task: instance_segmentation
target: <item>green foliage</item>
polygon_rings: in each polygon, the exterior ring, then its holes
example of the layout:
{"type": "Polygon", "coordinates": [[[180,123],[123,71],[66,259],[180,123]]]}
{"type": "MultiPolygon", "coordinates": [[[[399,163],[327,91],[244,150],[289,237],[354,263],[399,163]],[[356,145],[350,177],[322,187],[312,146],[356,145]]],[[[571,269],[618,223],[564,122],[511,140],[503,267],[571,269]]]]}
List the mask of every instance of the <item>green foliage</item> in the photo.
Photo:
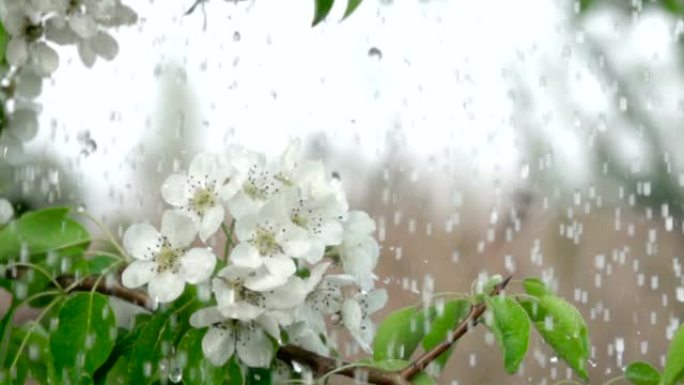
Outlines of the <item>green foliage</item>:
{"type": "Polygon", "coordinates": [[[379,325],[372,345],[375,361],[384,361],[390,359],[408,359],[414,352],[425,335],[425,312],[416,308],[411,306],[396,311],[387,316],[379,325]]]}
{"type": "MultiPolygon", "coordinates": [[[[314,0],[314,16],[312,26],[316,26],[326,18],[330,12],[334,4],[334,0],[314,0]]],[[[345,12],[343,18],[349,17],[359,6],[363,0],[347,0],[347,4],[345,12]]]]}
{"type": "Polygon", "coordinates": [[[59,251],[74,248],[85,249],[90,241],[90,236],[80,223],[68,217],[70,209],[58,207],[29,212],[9,224],[0,231],[0,262],[21,259],[22,253],[32,256],[42,254],[51,251],[59,251]]]}
{"type": "Polygon", "coordinates": [[[663,372],[663,385],[672,385],[683,379],[684,379],[684,324],[676,331],[670,344],[663,372]]]}
{"type": "MultiPolygon", "coordinates": [[[[410,365],[410,362],[406,360],[396,359],[388,359],[390,360],[377,361],[370,364],[370,366],[382,369],[393,371],[402,369],[410,365]]],[[[420,372],[411,379],[411,383],[415,385],[435,385],[436,383],[434,380],[424,373],[420,372]]]]}
{"type": "Polygon", "coordinates": [[[526,312],[516,301],[509,297],[505,296],[497,296],[485,298],[489,315],[485,319],[487,324],[494,334],[497,341],[503,352],[505,368],[509,374],[517,372],[527,352],[529,341],[530,321],[526,312]]]}
{"type": "Polygon", "coordinates": [[[644,362],[636,362],[629,364],[625,370],[625,378],[634,385],[656,385],[660,384],[661,376],[659,372],[652,366],[648,363],[644,362]]]}
{"type": "Polygon", "coordinates": [[[249,368],[245,377],[245,385],[273,385],[273,372],[268,368],[249,368]]]}
{"type": "Polygon", "coordinates": [[[5,56],[7,45],[9,41],[9,37],[1,22],[0,23],[0,65],[4,65],[3,66],[7,64],[5,56]]]}
{"type": "Polygon", "coordinates": [[[183,295],[175,301],[166,309],[155,313],[149,321],[143,323],[134,330],[136,336],[132,344],[128,358],[128,382],[132,384],[150,384],[167,375],[160,367],[169,368],[168,360],[173,358],[172,353],[182,337],[191,328],[188,322],[190,315],[202,305],[198,300],[194,289],[188,287],[183,295]]]}
{"type": "Polygon", "coordinates": [[[57,329],[50,336],[50,346],[54,359],[55,369],[64,382],[77,382],[84,372],[91,377],[95,370],[107,360],[113,348],[117,330],[115,317],[106,297],[97,293],[79,293],[72,296],[64,302],[59,313],[59,320],[57,329]]]}
{"type": "Polygon", "coordinates": [[[528,314],[536,329],[545,341],[558,355],[564,361],[584,380],[588,380],[587,365],[590,352],[590,345],[587,327],[582,317],[575,307],[561,298],[553,296],[542,296],[536,302],[522,301],[521,305],[528,314]]]}
{"type": "Polygon", "coordinates": [[[56,376],[49,344],[49,337],[47,331],[38,323],[34,321],[30,321],[25,324],[13,330],[10,338],[8,353],[4,360],[3,365],[5,369],[0,374],[0,383],[11,385],[18,384],[24,384],[29,377],[33,379],[39,384],[57,384],[56,376]]]}
{"type": "Polygon", "coordinates": [[[16,300],[13,298],[7,311],[0,322],[0,363],[4,362],[7,356],[7,352],[10,339],[11,332],[13,327],[12,320],[17,307],[16,300]]]}
{"type": "MultiPolygon", "coordinates": [[[[422,346],[426,351],[445,341],[450,333],[468,314],[470,307],[470,303],[465,300],[460,300],[456,301],[448,301],[442,305],[444,306],[436,305],[436,316],[432,320],[429,332],[425,336],[422,342],[422,346]]],[[[441,370],[445,366],[453,350],[453,347],[438,357],[435,362],[441,370]]]]}
{"type": "Polygon", "coordinates": [[[178,346],[177,353],[177,358],[180,364],[183,375],[182,376],[184,384],[189,385],[216,384],[220,384],[227,375],[227,367],[215,367],[209,361],[205,359],[202,349],[202,339],[207,329],[192,329],[183,336],[178,346]]]}
{"type": "Polygon", "coordinates": [[[537,297],[541,297],[547,295],[555,295],[540,279],[536,278],[528,278],[523,281],[523,286],[526,292],[531,295],[537,297]]]}

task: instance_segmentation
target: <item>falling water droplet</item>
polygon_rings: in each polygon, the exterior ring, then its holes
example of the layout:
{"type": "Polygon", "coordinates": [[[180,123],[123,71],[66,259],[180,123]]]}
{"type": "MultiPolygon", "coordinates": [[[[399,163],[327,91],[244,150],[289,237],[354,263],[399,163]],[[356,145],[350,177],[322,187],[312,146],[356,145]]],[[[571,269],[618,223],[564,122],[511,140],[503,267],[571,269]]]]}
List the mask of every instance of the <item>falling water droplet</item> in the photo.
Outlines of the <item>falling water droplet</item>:
{"type": "Polygon", "coordinates": [[[233,41],[238,42],[241,40],[241,35],[239,31],[235,31],[233,34],[233,41]]]}
{"type": "Polygon", "coordinates": [[[383,55],[381,50],[379,48],[375,47],[371,47],[368,52],[368,56],[373,59],[377,60],[381,60],[383,55]]]}
{"type": "Polygon", "coordinates": [[[85,156],[87,156],[91,154],[97,150],[97,144],[91,137],[89,131],[85,131],[78,134],[77,138],[79,143],[82,147],[80,153],[85,156]]]}
{"type": "Polygon", "coordinates": [[[175,366],[169,373],[169,380],[173,383],[180,383],[182,379],[183,373],[181,368],[177,366],[175,366]]]}

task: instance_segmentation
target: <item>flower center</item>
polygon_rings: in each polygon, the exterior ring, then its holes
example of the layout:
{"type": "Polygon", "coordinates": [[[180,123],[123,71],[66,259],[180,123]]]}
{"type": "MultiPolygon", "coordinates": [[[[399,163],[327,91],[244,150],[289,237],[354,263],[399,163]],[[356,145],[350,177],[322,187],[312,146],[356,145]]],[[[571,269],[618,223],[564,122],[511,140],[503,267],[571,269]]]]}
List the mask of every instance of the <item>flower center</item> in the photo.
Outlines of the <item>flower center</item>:
{"type": "Polygon", "coordinates": [[[195,191],[193,198],[191,200],[191,204],[194,210],[201,216],[206,210],[216,205],[216,196],[215,191],[211,188],[200,188],[195,191]]]}
{"type": "Polygon", "coordinates": [[[43,36],[44,30],[43,26],[40,24],[34,24],[29,20],[27,18],[26,25],[23,32],[28,41],[33,42],[39,40],[43,36]]]}
{"type": "Polygon", "coordinates": [[[276,253],[283,251],[280,246],[277,242],[274,233],[258,226],[255,238],[253,239],[252,243],[259,251],[260,255],[270,255],[276,253]]]}
{"type": "Polygon", "coordinates": [[[159,273],[170,270],[173,272],[177,272],[178,270],[177,261],[182,253],[182,250],[173,248],[166,244],[161,247],[161,248],[155,257],[155,261],[158,265],[157,270],[159,273]]]}

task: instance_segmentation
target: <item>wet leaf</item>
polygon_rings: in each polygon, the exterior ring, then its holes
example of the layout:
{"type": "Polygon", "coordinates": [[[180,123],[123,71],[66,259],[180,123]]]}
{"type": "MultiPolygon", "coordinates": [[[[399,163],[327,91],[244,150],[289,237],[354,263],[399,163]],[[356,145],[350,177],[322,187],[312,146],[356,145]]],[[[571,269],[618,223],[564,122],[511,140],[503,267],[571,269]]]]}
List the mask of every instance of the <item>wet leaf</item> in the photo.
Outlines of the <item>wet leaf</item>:
{"type": "Polygon", "coordinates": [[[523,281],[523,286],[527,294],[537,297],[541,297],[547,295],[551,295],[551,296],[555,295],[553,291],[544,284],[544,282],[537,278],[528,278],[523,281]]]}
{"type": "MultiPolygon", "coordinates": [[[[430,323],[429,331],[425,336],[422,343],[423,348],[427,351],[442,342],[445,341],[449,334],[468,314],[470,307],[470,303],[465,300],[459,300],[457,301],[449,301],[444,304],[442,312],[435,310],[435,315],[430,323]]],[[[444,367],[449,358],[456,343],[454,343],[452,348],[440,355],[434,362],[438,365],[440,369],[444,367]]]]}
{"type": "Polygon", "coordinates": [[[69,376],[69,381],[80,380],[82,373],[91,374],[107,360],[113,348],[116,337],[116,321],[113,311],[109,305],[107,297],[98,293],[78,293],[67,299],[62,306],[59,312],[59,322],[57,328],[50,337],[50,347],[53,354],[56,373],[64,373],[69,376]]]}
{"type": "Polygon", "coordinates": [[[529,341],[530,322],[526,312],[516,301],[509,297],[505,296],[486,297],[485,300],[489,314],[485,319],[488,327],[492,330],[503,353],[505,367],[508,373],[512,374],[518,371],[519,367],[527,352],[529,341]]]}
{"type": "Polygon", "coordinates": [[[77,247],[85,250],[90,241],[90,235],[81,224],[67,216],[71,209],[56,207],[26,213],[20,218],[10,223],[0,231],[0,262],[10,259],[19,260],[22,252],[22,247],[26,247],[24,251],[30,255],[42,254],[50,251],[57,251],[77,247]]]}
{"type": "Polygon", "coordinates": [[[246,385],[272,385],[273,375],[272,371],[268,368],[248,368],[246,376],[246,385]]]}
{"type": "Polygon", "coordinates": [[[534,304],[530,304],[530,301],[522,301],[522,305],[544,340],[558,355],[564,361],[584,380],[588,380],[587,365],[590,352],[590,345],[587,327],[581,315],[574,306],[562,299],[554,296],[543,296],[534,304]]]}
{"type": "Polygon", "coordinates": [[[387,316],[378,327],[373,343],[373,356],[375,361],[382,361],[390,359],[407,359],[412,355],[425,335],[425,314],[414,307],[407,307],[394,312],[387,316]]]}
{"type": "Polygon", "coordinates": [[[662,377],[663,377],[663,385],[672,385],[684,378],[684,325],[681,325],[675,333],[669,347],[662,377]]]}
{"type": "Polygon", "coordinates": [[[315,0],[315,5],[314,18],[311,26],[315,26],[325,19],[331,10],[334,2],[334,0],[315,0]]]}
{"type": "Polygon", "coordinates": [[[347,7],[343,18],[346,18],[353,14],[354,12],[362,2],[364,0],[348,0],[347,7]]]}
{"type": "Polygon", "coordinates": [[[183,336],[178,346],[177,355],[185,364],[182,368],[182,374],[183,383],[188,385],[219,384],[227,377],[225,368],[213,366],[204,356],[202,349],[202,339],[206,332],[206,329],[192,329],[183,336]]]}
{"type": "Polygon", "coordinates": [[[660,383],[661,377],[660,373],[652,366],[646,362],[634,362],[629,364],[625,370],[625,378],[634,385],[657,385],[660,383]]]}

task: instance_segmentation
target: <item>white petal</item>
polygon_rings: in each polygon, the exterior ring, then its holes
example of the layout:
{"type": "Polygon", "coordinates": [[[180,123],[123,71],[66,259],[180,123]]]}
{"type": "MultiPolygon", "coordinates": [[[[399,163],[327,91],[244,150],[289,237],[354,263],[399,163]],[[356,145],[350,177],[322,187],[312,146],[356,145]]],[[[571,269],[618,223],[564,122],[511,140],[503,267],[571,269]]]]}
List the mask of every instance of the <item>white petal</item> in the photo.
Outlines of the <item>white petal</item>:
{"type": "Polygon", "coordinates": [[[39,75],[48,76],[52,74],[59,66],[59,57],[56,51],[45,43],[41,42],[30,44],[29,48],[31,60],[34,68],[39,75]]]}
{"type": "Polygon", "coordinates": [[[208,240],[211,236],[215,234],[220,227],[225,217],[225,211],[222,205],[217,205],[210,208],[206,211],[201,219],[200,228],[199,234],[201,239],[204,241],[208,240]]]}
{"type": "Polygon", "coordinates": [[[343,232],[343,227],[341,223],[337,220],[329,220],[324,222],[317,237],[324,241],[326,245],[337,245],[342,242],[343,232]]]}
{"type": "Polygon", "coordinates": [[[266,257],[263,259],[263,263],[270,273],[274,275],[278,275],[283,277],[288,278],[295,274],[296,270],[296,265],[293,260],[289,257],[285,255],[274,255],[276,256],[266,257]]]}
{"type": "Polygon", "coordinates": [[[307,292],[312,291],[320,282],[330,266],[333,262],[327,261],[320,263],[311,268],[310,274],[306,281],[306,286],[305,288],[307,292]]]}
{"type": "Polygon", "coordinates": [[[97,56],[95,52],[90,45],[88,41],[81,41],[77,47],[79,56],[84,65],[89,68],[93,67],[97,58],[97,56]]]}
{"type": "Polygon", "coordinates": [[[223,315],[227,318],[233,319],[237,319],[243,321],[251,321],[255,319],[261,315],[265,310],[261,308],[243,301],[239,301],[232,304],[228,305],[224,307],[219,307],[219,309],[223,315]]]}
{"type": "Polygon", "coordinates": [[[325,251],[325,244],[321,241],[317,239],[312,239],[309,243],[310,247],[307,253],[300,257],[310,264],[315,264],[319,262],[323,258],[325,251]]]}
{"type": "Polygon", "coordinates": [[[110,61],[114,59],[118,53],[119,49],[118,43],[112,36],[105,32],[99,31],[94,37],[90,39],[90,45],[94,52],[99,56],[106,60],[110,61]]]}
{"type": "Polygon", "coordinates": [[[189,166],[188,171],[188,175],[198,180],[204,180],[209,177],[211,181],[211,179],[217,171],[218,163],[216,155],[205,153],[200,153],[193,158],[189,166]]]}
{"type": "Polygon", "coordinates": [[[371,350],[369,343],[365,340],[362,329],[362,320],[363,322],[362,312],[358,302],[351,300],[346,300],[343,305],[342,310],[342,319],[345,326],[350,332],[350,334],[354,337],[356,341],[363,350],[370,352],[371,350]]]}
{"type": "Polygon", "coordinates": [[[153,299],[161,303],[171,302],[176,299],[182,294],[185,287],[185,283],[182,277],[173,273],[166,271],[151,278],[148,287],[148,292],[153,299]]]}
{"type": "Polygon", "coordinates": [[[272,290],[286,283],[289,278],[279,275],[273,275],[266,271],[262,271],[261,273],[253,277],[248,278],[245,283],[245,287],[251,290],[260,292],[272,290]]]}
{"type": "Polygon", "coordinates": [[[157,274],[157,264],[152,261],[146,261],[138,260],[131,263],[123,272],[121,277],[122,283],[125,287],[132,288],[137,288],[146,284],[151,280],[151,278],[157,274]]]}
{"type": "Polygon", "coordinates": [[[249,197],[242,191],[238,191],[228,202],[228,207],[232,217],[238,219],[250,214],[253,214],[259,211],[259,209],[263,206],[264,202],[259,200],[253,200],[249,197]]]}
{"type": "Polygon", "coordinates": [[[281,337],[280,334],[280,329],[277,318],[267,314],[262,314],[257,320],[257,322],[263,329],[265,331],[272,337],[279,341],[281,337]]]}
{"type": "Polygon", "coordinates": [[[265,304],[267,308],[274,309],[286,309],[295,307],[303,303],[308,293],[306,290],[306,286],[303,280],[298,277],[291,277],[287,283],[275,289],[271,292],[265,293],[265,304]]]}
{"type": "Polygon", "coordinates": [[[75,14],[70,16],[68,22],[70,27],[79,37],[84,39],[88,39],[94,36],[97,32],[97,25],[95,21],[89,16],[85,14],[75,14]]]}
{"type": "Polygon", "coordinates": [[[161,232],[168,240],[172,247],[188,247],[193,241],[197,234],[196,226],[192,219],[186,215],[177,211],[171,210],[167,210],[162,214],[161,227],[161,232]]]}
{"type": "Polygon", "coordinates": [[[235,340],[234,331],[231,329],[224,329],[216,327],[211,327],[202,339],[202,349],[205,356],[214,366],[222,366],[228,361],[233,354],[235,349],[235,340]]]}
{"type": "Polygon", "coordinates": [[[187,184],[187,176],[180,174],[171,174],[166,178],[161,187],[161,195],[164,200],[171,205],[176,206],[187,206],[191,198],[191,194],[187,184]]]}
{"type": "Polygon", "coordinates": [[[29,55],[28,46],[27,41],[23,39],[18,37],[13,37],[8,43],[6,49],[6,59],[10,65],[18,67],[22,65],[27,62],[29,55]]]}
{"type": "Polygon", "coordinates": [[[161,234],[152,226],[145,223],[133,224],[125,231],[123,238],[123,246],[131,255],[133,257],[140,260],[149,260],[153,258],[155,253],[159,251],[161,244],[160,245],[161,234]]]}
{"type": "Polygon", "coordinates": [[[17,88],[16,90],[17,94],[23,97],[31,99],[37,98],[40,94],[42,89],[42,78],[29,71],[21,71],[17,76],[17,88]]]}
{"type": "Polygon", "coordinates": [[[236,290],[223,279],[217,278],[212,279],[212,289],[215,295],[217,301],[217,305],[220,309],[233,304],[236,302],[236,290]]]}
{"type": "Polygon", "coordinates": [[[361,234],[370,234],[375,231],[376,227],[375,223],[366,212],[360,211],[353,211],[350,212],[345,225],[346,230],[354,233],[361,234]]]}
{"type": "Polygon", "coordinates": [[[0,199],[0,226],[1,226],[7,223],[11,220],[14,215],[14,210],[11,204],[8,200],[1,198],[0,199]]]}
{"type": "Polygon", "coordinates": [[[12,134],[24,142],[28,141],[35,137],[38,131],[38,121],[36,112],[32,110],[21,108],[23,109],[18,109],[13,112],[9,120],[8,129],[11,130],[12,134]]]}
{"type": "Polygon", "coordinates": [[[377,289],[370,292],[365,296],[364,301],[367,306],[367,313],[371,314],[375,312],[384,307],[388,299],[388,295],[386,289],[377,289]]]}
{"type": "Polygon", "coordinates": [[[326,333],[326,325],[325,320],[323,314],[319,310],[311,308],[310,306],[305,306],[299,309],[299,313],[302,318],[307,324],[311,329],[317,333],[326,333]]]}
{"type": "Polygon", "coordinates": [[[221,314],[217,307],[207,307],[199,310],[192,314],[189,321],[190,325],[196,328],[204,327],[224,321],[225,317],[221,314]]]}
{"type": "Polygon", "coordinates": [[[208,248],[193,248],[180,258],[181,270],[185,281],[192,284],[196,284],[208,280],[216,265],[216,256],[208,248]]]}
{"type": "Polygon", "coordinates": [[[78,40],[78,38],[74,32],[64,24],[58,21],[61,18],[50,18],[46,23],[46,39],[60,45],[68,45],[75,44],[78,40]]]}
{"type": "Polygon", "coordinates": [[[273,359],[274,353],[274,349],[271,341],[260,327],[241,327],[238,331],[239,335],[237,343],[237,354],[240,360],[246,365],[250,367],[268,367],[273,359]]]}
{"type": "Polygon", "coordinates": [[[231,251],[230,258],[231,262],[238,266],[254,268],[257,268],[261,266],[263,262],[258,250],[250,244],[245,242],[241,242],[231,251]]]}
{"type": "Polygon", "coordinates": [[[252,240],[256,235],[256,230],[258,226],[257,215],[248,215],[238,219],[235,226],[235,234],[238,240],[242,242],[252,240]]]}

